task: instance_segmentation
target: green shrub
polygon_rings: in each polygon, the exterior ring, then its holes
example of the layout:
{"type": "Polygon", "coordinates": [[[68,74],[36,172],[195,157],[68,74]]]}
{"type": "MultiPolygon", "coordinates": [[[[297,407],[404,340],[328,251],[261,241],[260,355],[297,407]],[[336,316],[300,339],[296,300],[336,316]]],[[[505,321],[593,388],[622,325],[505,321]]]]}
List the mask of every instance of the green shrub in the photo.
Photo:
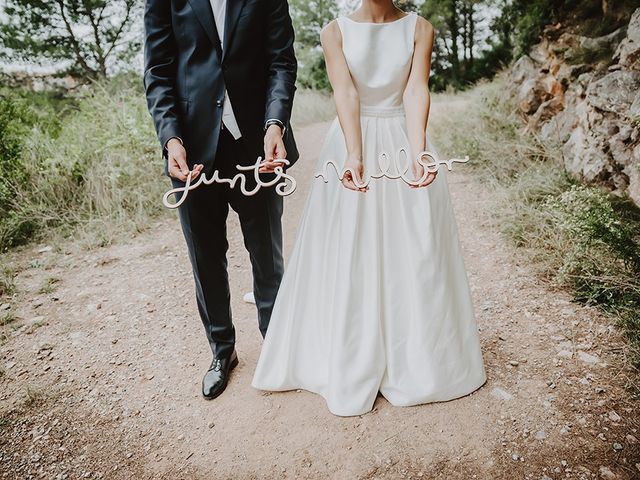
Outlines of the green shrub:
{"type": "Polygon", "coordinates": [[[563,282],[571,286],[578,301],[599,306],[609,313],[616,315],[631,341],[633,364],[640,369],[640,215],[630,203],[595,188],[575,185],[570,189],[558,196],[549,198],[542,206],[541,212],[546,212],[551,226],[567,239],[565,252],[557,275],[563,282]]]}
{"type": "Polygon", "coordinates": [[[9,176],[11,194],[6,203],[5,214],[0,220],[0,247],[7,248],[42,236],[47,228],[67,232],[84,233],[91,243],[106,244],[123,231],[137,231],[146,226],[150,218],[161,211],[161,193],[168,185],[161,175],[162,169],[158,145],[147,110],[139,80],[122,77],[108,82],[96,84],[76,99],[76,107],[60,121],[59,129],[38,124],[29,131],[23,128],[15,135],[20,142],[10,166],[20,169],[9,176]]]}
{"type": "Polygon", "coordinates": [[[298,73],[298,83],[302,88],[307,89],[325,92],[331,91],[331,86],[326,71],[325,59],[321,47],[307,47],[305,48],[299,48],[296,52],[300,67],[298,73]]]}
{"type": "Polygon", "coordinates": [[[24,142],[33,123],[33,115],[29,109],[15,100],[6,96],[0,96],[0,143],[0,220],[8,215],[11,199],[16,193],[16,188],[26,183],[28,179],[27,171],[21,157],[23,152],[24,142]]]}
{"type": "Polygon", "coordinates": [[[4,296],[10,295],[15,292],[15,272],[14,267],[2,261],[2,259],[0,256],[0,299],[4,296]]]}
{"type": "Polygon", "coordinates": [[[34,233],[35,225],[27,219],[21,217],[20,212],[15,210],[15,205],[23,200],[30,188],[31,172],[38,166],[29,163],[34,160],[27,154],[32,135],[40,136],[45,133],[53,138],[58,134],[61,122],[68,108],[73,102],[73,98],[64,98],[54,92],[31,92],[25,89],[11,89],[5,88],[0,90],[0,153],[0,250],[28,241],[34,233]]]}

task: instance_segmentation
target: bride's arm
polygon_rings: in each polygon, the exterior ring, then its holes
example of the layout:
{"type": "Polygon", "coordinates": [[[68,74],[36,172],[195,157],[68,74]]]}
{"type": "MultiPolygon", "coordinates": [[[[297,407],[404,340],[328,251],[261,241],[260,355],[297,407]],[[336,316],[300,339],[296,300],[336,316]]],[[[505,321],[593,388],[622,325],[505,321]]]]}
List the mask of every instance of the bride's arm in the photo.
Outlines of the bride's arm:
{"type": "Polygon", "coordinates": [[[348,157],[344,169],[352,168],[355,173],[355,179],[347,172],[344,177],[343,184],[350,189],[360,191],[367,191],[366,187],[357,188],[356,184],[362,184],[364,172],[362,146],[362,134],[360,120],[360,101],[358,92],[354,84],[345,58],[342,49],[342,36],[337,21],[333,20],[321,31],[321,42],[324,52],[328,76],[333,89],[333,94],[339,120],[345,139],[348,157]]]}
{"type": "MultiPolygon", "coordinates": [[[[403,97],[407,126],[407,130],[413,159],[414,171],[417,180],[423,176],[424,170],[422,166],[417,163],[417,155],[426,149],[426,131],[428,122],[430,106],[429,80],[431,65],[431,58],[435,34],[432,25],[422,17],[418,17],[415,36],[415,46],[410,75],[403,97]]],[[[420,186],[428,186],[435,178],[437,171],[427,176],[420,186]]]]}

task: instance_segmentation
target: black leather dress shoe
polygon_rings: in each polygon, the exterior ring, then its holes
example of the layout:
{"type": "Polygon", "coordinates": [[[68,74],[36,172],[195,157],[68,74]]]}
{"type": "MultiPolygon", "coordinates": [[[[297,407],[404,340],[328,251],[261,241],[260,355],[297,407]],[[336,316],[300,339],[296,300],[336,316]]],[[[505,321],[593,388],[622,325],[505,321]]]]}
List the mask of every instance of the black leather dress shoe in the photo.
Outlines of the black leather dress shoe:
{"type": "Polygon", "coordinates": [[[232,354],[226,358],[214,358],[209,369],[205,375],[202,382],[202,392],[205,399],[209,400],[214,399],[223,393],[227,385],[230,371],[238,365],[238,358],[235,349],[232,354]]]}

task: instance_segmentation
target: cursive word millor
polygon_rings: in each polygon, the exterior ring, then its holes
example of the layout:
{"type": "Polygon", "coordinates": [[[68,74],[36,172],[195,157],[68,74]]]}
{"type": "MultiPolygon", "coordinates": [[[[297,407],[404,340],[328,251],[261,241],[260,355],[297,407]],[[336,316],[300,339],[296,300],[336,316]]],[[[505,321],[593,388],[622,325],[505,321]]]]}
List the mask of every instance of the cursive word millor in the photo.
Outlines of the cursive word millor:
{"type": "Polygon", "coordinates": [[[292,194],[297,188],[297,184],[294,178],[284,172],[284,166],[288,166],[291,163],[285,159],[274,160],[274,162],[281,163],[283,166],[276,166],[273,172],[276,176],[271,180],[266,182],[261,179],[259,170],[262,164],[262,157],[258,157],[254,165],[250,166],[246,166],[236,165],[236,169],[240,172],[230,179],[226,178],[220,178],[219,170],[215,170],[211,178],[207,178],[203,173],[196,182],[192,183],[192,174],[190,171],[184,186],[171,189],[164,194],[163,199],[163,205],[168,208],[174,209],[183,204],[188,195],[189,191],[193,190],[204,184],[209,185],[214,183],[227,184],[233,189],[239,183],[242,194],[246,196],[254,196],[261,188],[276,185],[275,190],[281,196],[287,196],[292,194]],[[244,172],[253,171],[256,184],[254,188],[249,191],[246,187],[247,180],[244,172]],[[183,194],[173,203],[169,203],[169,196],[183,194]]]}
{"type": "Polygon", "coordinates": [[[325,162],[323,171],[316,173],[315,178],[320,178],[328,184],[329,166],[332,166],[339,180],[343,180],[347,172],[350,172],[355,184],[357,188],[363,188],[368,186],[372,179],[379,179],[385,177],[391,179],[401,179],[410,186],[417,186],[423,183],[429,174],[437,171],[441,165],[446,165],[447,169],[451,171],[454,163],[466,163],[470,161],[468,156],[462,159],[453,158],[448,160],[438,159],[435,153],[424,151],[419,154],[416,161],[423,167],[423,174],[417,181],[406,176],[411,167],[406,161],[409,157],[406,148],[401,148],[393,160],[393,165],[387,152],[381,152],[378,157],[378,163],[379,171],[371,174],[364,178],[362,183],[356,183],[356,173],[350,168],[344,169],[341,173],[337,163],[333,160],[329,160],[325,162]],[[403,154],[405,159],[405,167],[400,166],[400,159],[403,154]],[[398,173],[393,173],[392,166],[395,166],[395,171],[398,173]],[[425,157],[431,159],[431,161],[425,161],[425,157]]]}

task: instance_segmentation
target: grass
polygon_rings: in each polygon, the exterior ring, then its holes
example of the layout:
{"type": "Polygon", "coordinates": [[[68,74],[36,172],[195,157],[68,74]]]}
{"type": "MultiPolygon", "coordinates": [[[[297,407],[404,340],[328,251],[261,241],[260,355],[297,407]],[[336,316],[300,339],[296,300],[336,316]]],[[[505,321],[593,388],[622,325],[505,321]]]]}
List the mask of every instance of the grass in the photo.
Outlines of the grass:
{"type": "MultiPolygon", "coordinates": [[[[522,133],[522,123],[501,79],[455,97],[442,96],[439,101],[459,107],[450,108],[446,117],[435,123],[435,135],[442,149],[449,155],[468,153],[473,160],[470,165],[475,176],[492,189],[495,198],[494,215],[495,223],[513,244],[526,250],[531,262],[548,281],[571,291],[577,302],[596,306],[613,318],[628,340],[627,359],[631,368],[640,373],[640,211],[628,198],[615,196],[595,186],[583,186],[564,172],[560,150],[556,146],[546,144],[534,135],[522,133]]],[[[635,394],[640,394],[638,375],[630,379],[630,386],[635,394]]]]}
{"type": "Polygon", "coordinates": [[[613,56],[615,52],[615,47],[607,45],[596,49],[589,49],[582,47],[578,47],[570,50],[564,53],[564,58],[568,64],[573,65],[587,64],[592,65],[600,64],[600,68],[606,68],[611,64],[613,56]]]}
{"type": "Polygon", "coordinates": [[[35,332],[38,329],[46,325],[47,321],[43,319],[42,320],[38,320],[29,324],[26,333],[31,334],[35,332]]]}
{"type": "Polygon", "coordinates": [[[299,127],[314,123],[326,121],[333,119],[336,115],[335,105],[332,96],[326,93],[312,90],[302,90],[297,91],[295,99],[291,122],[294,127],[299,127]]]}
{"type": "Polygon", "coordinates": [[[45,280],[41,286],[38,291],[38,293],[43,294],[50,294],[54,292],[56,288],[56,287],[60,280],[54,277],[50,277],[45,280]]]}
{"type": "Polygon", "coordinates": [[[5,312],[5,313],[0,314],[0,326],[5,326],[9,325],[13,323],[18,319],[13,313],[9,312],[5,312]]]}
{"type": "Polygon", "coordinates": [[[15,291],[15,271],[9,265],[5,264],[0,261],[0,298],[13,294],[15,291]]]}
{"type": "Polygon", "coordinates": [[[146,107],[140,83],[126,78],[120,78],[109,82],[96,84],[77,98],[72,112],[66,114],[57,129],[52,129],[43,121],[35,124],[20,146],[20,158],[24,180],[14,184],[8,213],[0,219],[0,249],[35,240],[50,237],[52,233],[96,239],[89,244],[104,245],[123,233],[141,231],[161,212],[159,200],[166,185],[162,177],[162,164],[158,145],[146,107]]]}

